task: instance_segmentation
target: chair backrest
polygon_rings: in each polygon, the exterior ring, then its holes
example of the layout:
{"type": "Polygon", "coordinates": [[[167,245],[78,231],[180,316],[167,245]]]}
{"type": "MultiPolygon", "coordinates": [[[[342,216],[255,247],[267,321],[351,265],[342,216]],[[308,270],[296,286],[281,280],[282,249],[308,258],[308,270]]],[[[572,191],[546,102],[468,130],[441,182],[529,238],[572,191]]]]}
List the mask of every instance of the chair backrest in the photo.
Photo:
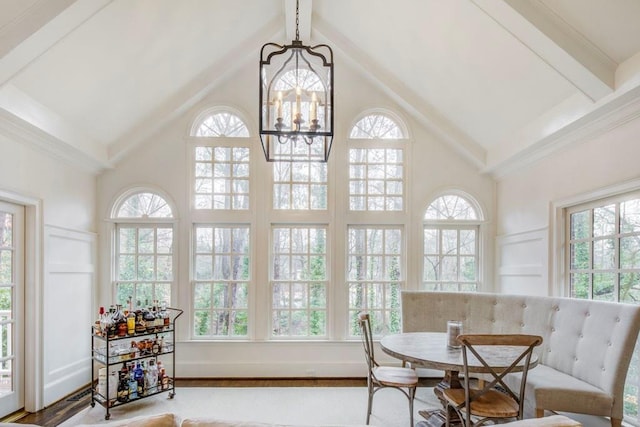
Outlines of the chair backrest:
{"type": "Polygon", "coordinates": [[[369,370],[370,372],[378,364],[375,362],[372,331],[371,331],[370,314],[361,311],[358,315],[358,323],[360,328],[362,341],[365,353],[365,356],[369,370]]]}
{"type": "Polygon", "coordinates": [[[519,404],[519,414],[517,418],[521,419],[523,414],[524,396],[527,374],[534,348],[542,343],[542,337],[536,335],[514,334],[461,334],[457,339],[462,344],[464,368],[464,379],[466,392],[465,405],[469,408],[470,401],[477,399],[488,391],[498,386],[519,404]],[[470,376],[469,365],[469,352],[483,365],[492,380],[484,382],[484,387],[474,392],[470,392],[469,381],[470,376]],[[516,393],[504,382],[504,378],[509,372],[522,371],[520,390],[516,393]],[[498,357],[500,366],[496,367],[491,359],[498,357]],[[501,346],[506,347],[497,352],[495,346],[501,346]]]}

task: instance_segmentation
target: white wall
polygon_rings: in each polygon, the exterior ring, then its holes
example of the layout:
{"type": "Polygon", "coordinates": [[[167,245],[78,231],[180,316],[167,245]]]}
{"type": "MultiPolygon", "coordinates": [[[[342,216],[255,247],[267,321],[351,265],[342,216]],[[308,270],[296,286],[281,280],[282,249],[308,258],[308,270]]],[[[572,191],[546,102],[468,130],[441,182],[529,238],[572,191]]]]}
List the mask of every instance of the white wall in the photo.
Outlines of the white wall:
{"type": "Polygon", "coordinates": [[[640,145],[637,140],[640,133],[640,119],[636,119],[600,135],[576,144],[517,172],[512,173],[497,182],[497,237],[496,257],[499,291],[503,292],[537,294],[541,295],[554,294],[562,295],[562,285],[557,278],[554,251],[558,251],[553,225],[556,213],[554,206],[567,199],[587,197],[599,193],[606,194],[606,189],[640,178],[640,169],[637,162],[640,157],[640,145]]]}
{"type": "MultiPolygon", "coordinates": [[[[189,168],[186,136],[195,116],[205,108],[217,105],[229,105],[245,113],[251,133],[257,135],[257,68],[250,64],[223,84],[195,107],[132,152],[112,170],[106,172],[98,178],[98,214],[101,219],[107,218],[112,202],[122,191],[135,186],[149,186],[166,192],[178,207],[178,231],[176,236],[178,256],[177,278],[178,290],[175,305],[186,311],[178,322],[180,343],[177,348],[177,373],[178,377],[235,376],[265,377],[298,376],[361,376],[365,374],[360,341],[340,342],[345,333],[341,326],[345,316],[341,311],[346,305],[340,282],[341,273],[335,274],[335,292],[330,296],[336,304],[330,320],[333,340],[326,342],[301,343],[268,341],[266,328],[261,324],[255,325],[254,334],[257,342],[190,342],[189,313],[190,290],[189,275],[189,239],[192,216],[189,210],[189,168]]],[[[344,180],[347,161],[345,144],[346,136],[360,113],[371,108],[385,108],[399,113],[411,128],[412,140],[409,159],[410,166],[408,208],[403,217],[410,219],[412,229],[407,231],[408,287],[417,289],[421,267],[421,221],[427,204],[445,188],[455,188],[466,191],[476,198],[486,211],[488,236],[484,246],[486,259],[492,261],[494,205],[494,183],[492,179],[479,173],[449,147],[437,141],[387,97],[343,65],[336,68],[336,135],[329,163],[329,172],[337,186],[330,194],[330,203],[345,206],[345,192],[337,188],[344,180]]],[[[253,189],[261,197],[268,192],[268,165],[263,156],[257,136],[252,149],[255,162],[253,189]]],[[[108,222],[100,222],[100,264],[108,267],[110,260],[110,226],[108,222]]],[[[257,235],[255,276],[266,272],[268,247],[266,235],[257,235]]],[[[101,271],[100,305],[109,305],[113,299],[107,269],[101,271]]],[[[337,214],[332,220],[336,240],[343,240],[349,216],[337,214]]],[[[252,315],[268,316],[268,300],[260,298],[252,305],[252,315]]],[[[483,269],[488,287],[492,288],[492,272],[491,263],[483,269]]],[[[345,262],[337,256],[332,261],[333,270],[342,269],[345,262]]],[[[261,277],[256,284],[263,296],[265,279],[261,277]]],[[[257,212],[261,216],[268,216],[268,212],[257,212]]],[[[215,214],[206,220],[215,220],[215,214]]]]}
{"type": "Polygon", "coordinates": [[[18,141],[0,134],[0,199],[27,206],[26,315],[26,373],[27,377],[26,409],[32,411],[58,400],[90,381],[90,356],[89,325],[93,320],[93,302],[96,285],[96,270],[95,233],[96,179],[94,174],[62,161],[29,145],[27,141],[18,141]]]}

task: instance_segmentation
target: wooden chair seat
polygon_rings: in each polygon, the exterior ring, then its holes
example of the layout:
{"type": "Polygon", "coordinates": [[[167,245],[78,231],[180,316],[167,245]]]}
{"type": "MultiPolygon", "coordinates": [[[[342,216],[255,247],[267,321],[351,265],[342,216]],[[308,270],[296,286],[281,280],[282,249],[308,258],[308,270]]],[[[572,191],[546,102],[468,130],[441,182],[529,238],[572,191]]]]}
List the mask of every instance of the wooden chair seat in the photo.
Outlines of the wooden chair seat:
{"type": "MultiPolygon", "coordinates": [[[[519,403],[507,395],[497,390],[489,390],[479,397],[470,402],[471,411],[474,416],[485,418],[516,418],[519,414],[519,403]]],[[[455,407],[462,405],[461,411],[464,411],[465,397],[465,389],[446,389],[443,393],[449,404],[455,407]]],[[[473,390],[472,393],[478,392],[481,390],[473,390]]]]}
{"type": "MultiPolygon", "coordinates": [[[[516,419],[522,419],[526,379],[534,348],[542,343],[542,337],[534,335],[518,334],[461,334],[456,338],[462,346],[464,384],[462,388],[449,389],[442,391],[447,406],[457,413],[464,427],[480,426],[489,421],[516,419]],[[490,374],[491,380],[479,383],[479,388],[472,388],[470,381],[469,359],[470,355],[474,356],[490,374]],[[513,390],[503,379],[508,374],[519,370],[522,372],[519,390],[513,390]],[[496,346],[502,346],[501,361],[497,367],[492,366],[487,362],[492,358],[484,358],[495,354],[493,350],[496,346]]],[[[451,411],[447,410],[446,419],[446,427],[450,427],[451,419],[451,411]]]]}
{"type": "Polygon", "coordinates": [[[415,387],[418,383],[418,376],[413,369],[407,368],[384,366],[378,366],[373,368],[373,376],[376,378],[378,382],[387,386],[400,387],[415,387]]]}

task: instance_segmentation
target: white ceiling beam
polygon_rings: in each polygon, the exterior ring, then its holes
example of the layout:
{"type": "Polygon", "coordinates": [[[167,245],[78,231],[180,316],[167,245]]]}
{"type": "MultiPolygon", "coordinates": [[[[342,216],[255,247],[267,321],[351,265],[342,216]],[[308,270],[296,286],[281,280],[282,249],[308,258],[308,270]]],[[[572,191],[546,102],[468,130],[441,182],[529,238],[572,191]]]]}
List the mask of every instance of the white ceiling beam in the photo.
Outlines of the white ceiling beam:
{"type": "MultiPolygon", "coordinates": [[[[31,23],[32,27],[40,25],[38,29],[30,28],[31,33],[24,33],[19,36],[14,35],[14,40],[0,43],[0,49],[6,48],[18,42],[10,51],[0,57],[0,86],[9,81],[23,69],[43,54],[114,0],[55,0],[54,2],[57,8],[52,5],[47,7],[48,13],[31,23]],[[47,17],[52,18],[46,23],[39,22],[47,17]],[[67,7],[63,6],[68,3],[67,7]]],[[[49,1],[38,2],[48,5],[49,1]]]]}
{"type": "MultiPolygon", "coordinates": [[[[299,36],[301,41],[306,42],[303,44],[309,44],[311,36],[312,0],[299,0],[299,36]]],[[[296,0],[284,0],[286,38],[286,44],[287,44],[296,39],[296,0]]]]}
{"type": "Polygon", "coordinates": [[[83,131],[74,126],[51,110],[39,103],[11,84],[5,84],[0,90],[0,133],[31,143],[59,157],[72,161],[79,167],[97,172],[111,167],[107,157],[107,150],[102,144],[94,140],[83,131]]]}
{"type": "Polygon", "coordinates": [[[579,90],[592,100],[596,101],[612,93],[615,87],[615,73],[617,64],[607,57],[595,46],[575,30],[570,27],[539,1],[531,2],[512,0],[471,0],[483,11],[579,90]]]}
{"type": "Polygon", "coordinates": [[[0,29],[0,58],[4,56],[33,34],[77,0],[41,0],[34,3],[20,14],[16,16],[9,22],[0,29]]]}
{"type": "Polygon", "coordinates": [[[486,155],[484,148],[457,127],[432,106],[416,95],[414,91],[396,77],[378,65],[368,56],[361,51],[355,44],[327,22],[315,14],[313,31],[325,39],[328,44],[336,51],[340,51],[345,59],[351,62],[352,66],[377,86],[389,97],[396,102],[431,132],[450,146],[473,164],[480,169],[485,167],[486,155]]]}

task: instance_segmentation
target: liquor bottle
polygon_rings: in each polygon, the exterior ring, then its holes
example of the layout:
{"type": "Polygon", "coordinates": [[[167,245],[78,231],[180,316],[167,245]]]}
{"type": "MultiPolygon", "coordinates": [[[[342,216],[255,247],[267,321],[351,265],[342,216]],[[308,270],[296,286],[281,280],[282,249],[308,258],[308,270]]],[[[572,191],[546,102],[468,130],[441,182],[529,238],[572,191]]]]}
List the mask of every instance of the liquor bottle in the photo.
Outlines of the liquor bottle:
{"type": "Polygon", "coordinates": [[[127,334],[130,335],[134,335],[136,332],[135,328],[136,324],[136,318],[135,314],[131,311],[130,310],[127,314],[126,319],[127,323],[127,334]]]}
{"type": "Polygon", "coordinates": [[[163,301],[161,307],[161,312],[165,329],[169,329],[170,325],[170,318],[169,313],[167,310],[167,305],[166,301],[163,301]]]}
{"type": "Polygon", "coordinates": [[[149,333],[154,332],[155,328],[155,317],[151,310],[145,309],[144,311],[143,309],[144,315],[144,320],[146,324],[146,329],[147,333],[149,333]]]}
{"type": "Polygon", "coordinates": [[[109,311],[106,315],[106,320],[105,320],[108,338],[112,338],[116,336],[117,334],[117,327],[114,321],[115,311],[116,313],[115,306],[111,305],[109,309],[109,311]]]}
{"type": "Polygon", "coordinates": [[[140,397],[144,396],[144,372],[142,368],[141,363],[142,362],[138,361],[134,370],[134,380],[136,381],[137,385],[137,396],[140,397]]]}
{"type": "Polygon", "coordinates": [[[158,392],[158,368],[156,364],[154,359],[150,359],[145,377],[146,381],[146,386],[147,394],[152,394],[158,392]]]}
{"type": "Polygon", "coordinates": [[[128,313],[126,313],[127,329],[127,334],[130,335],[135,335],[135,332],[136,316],[133,309],[132,304],[132,298],[130,295],[128,298],[128,304],[129,306],[128,313]]]}
{"type": "Polygon", "coordinates": [[[147,332],[146,331],[146,324],[144,320],[144,316],[142,310],[138,309],[135,313],[136,317],[135,332],[138,334],[147,332]]]}
{"type": "Polygon", "coordinates": [[[129,374],[128,369],[125,362],[123,366],[119,373],[119,379],[117,391],[117,400],[120,402],[127,402],[129,399],[129,382],[128,384],[129,374]]]}
{"type": "Polygon", "coordinates": [[[122,305],[117,303],[116,310],[114,316],[114,320],[117,335],[122,337],[127,335],[127,321],[125,316],[122,310],[122,305]]]}
{"type": "Polygon", "coordinates": [[[95,322],[94,323],[94,334],[99,336],[102,335],[102,326],[101,328],[102,317],[104,314],[104,307],[101,306],[99,309],[99,313],[97,318],[95,322]]]}
{"type": "Polygon", "coordinates": [[[155,300],[154,304],[155,326],[155,331],[158,332],[162,331],[164,328],[164,319],[162,318],[162,314],[157,300],[155,300]]]}

